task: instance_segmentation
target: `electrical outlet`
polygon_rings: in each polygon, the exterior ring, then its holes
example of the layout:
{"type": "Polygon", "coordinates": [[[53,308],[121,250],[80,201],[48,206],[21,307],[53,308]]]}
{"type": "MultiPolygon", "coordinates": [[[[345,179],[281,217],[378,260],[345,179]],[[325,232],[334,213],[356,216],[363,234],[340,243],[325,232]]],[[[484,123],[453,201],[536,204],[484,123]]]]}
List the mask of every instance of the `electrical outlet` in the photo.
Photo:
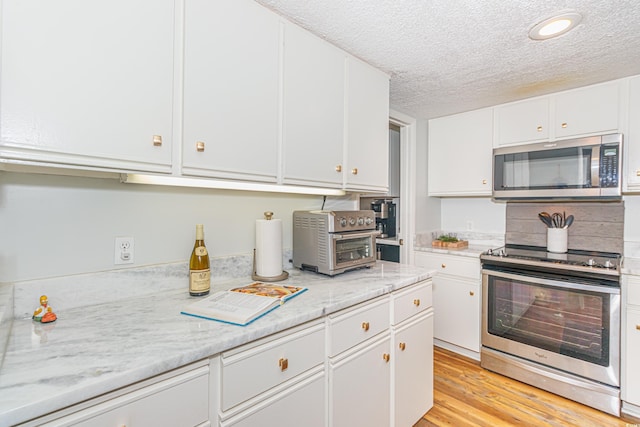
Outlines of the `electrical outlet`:
{"type": "Polygon", "coordinates": [[[134,262],[134,241],[133,237],[116,237],[115,241],[114,264],[130,264],[134,262]]]}

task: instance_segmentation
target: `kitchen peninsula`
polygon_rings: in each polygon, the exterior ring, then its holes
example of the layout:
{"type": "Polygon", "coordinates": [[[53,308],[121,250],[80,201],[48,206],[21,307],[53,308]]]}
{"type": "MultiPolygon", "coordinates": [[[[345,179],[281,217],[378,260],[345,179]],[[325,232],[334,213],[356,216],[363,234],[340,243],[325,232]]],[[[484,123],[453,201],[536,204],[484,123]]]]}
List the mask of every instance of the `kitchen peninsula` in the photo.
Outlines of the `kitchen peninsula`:
{"type": "MultiPolygon", "coordinates": [[[[47,325],[33,322],[29,317],[27,300],[18,284],[13,293],[15,315],[0,374],[0,425],[12,425],[29,421],[57,411],[61,412],[44,420],[49,421],[112,400],[131,393],[129,387],[175,370],[178,376],[189,370],[184,366],[193,365],[194,378],[202,382],[206,418],[195,425],[217,425],[226,397],[221,397],[222,404],[218,405],[216,384],[225,381],[225,356],[217,356],[230,350],[229,359],[237,358],[237,347],[250,345],[275,334],[291,331],[294,337],[319,336],[318,344],[324,349],[326,322],[328,367],[341,356],[332,357],[331,350],[344,351],[335,328],[342,320],[343,312],[368,313],[376,320],[376,313],[381,313],[384,321],[378,326],[372,319],[371,330],[377,345],[387,343],[386,362],[393,351],[388,345],[407,323],[414,323],[428,313],[431,322],[431,271],[414,266],[378,262],[376,267],[346,273],[332,278],[307,272],[292,271],[289,279],[283,283],[307,286],[308,291],[246,327],[242,327],[181,315],[179,310],[193,300],[186,291],[186,266],[182,263],[73,276],[65,279],[65,284],[46,281],[36,291],[31,283],[28,292],[46,292],[59,320],[47,325]],[[405,301],[414,312],[403,315],[405,301]],[[66,306],[56,308],[55,303],[64,299],[66,306]]],[[[249,277],[212,281],[212,292],[248,283],[249,277]]],[[[312,368],[325,389],[325,352],[320,353],[321,363],[312,368]]],[[[262,383],[263,371],[250,371],[255,378],[242,383],[242,387],[253,387],[253,383],[262,383]]],[[[422,341],[427,343],[431,355],[432,341],[430,328],[422,341]]],[[[290,360],[288,369],[297,376],[297,361],[290,360]]],[[[423,400],[421,415],[430,408],[423,400]]],[[[287,368],[281,360],[279,371],[285,372],[287,368]]],[[[185,402],[191,402],[193,396],[181,396],[185,402]]],[[[340,379],[335,373],[328,373],[329,378],[340,379]]],[[[155,406],[154,411],[170,410],[155,406]]]]}

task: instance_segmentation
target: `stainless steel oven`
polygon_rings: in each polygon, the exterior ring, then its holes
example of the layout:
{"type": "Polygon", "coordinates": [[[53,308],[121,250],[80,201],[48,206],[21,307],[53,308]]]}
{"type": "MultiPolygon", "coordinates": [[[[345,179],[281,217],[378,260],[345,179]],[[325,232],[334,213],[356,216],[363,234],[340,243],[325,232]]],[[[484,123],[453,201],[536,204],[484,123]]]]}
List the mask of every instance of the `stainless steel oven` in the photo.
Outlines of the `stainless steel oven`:
{"type": "Polygon", "coordinates": [[[619,255],[569,250],[568,254],[550,254],[543,248],[519,247],[515,246],[482,255],[483,268],[482,272],[483,300],[481,365],[490,370],[503,374],[618,416],[620,408],[620,310],[619,255]]]}
{"type": "Polygon", "coordinates": [[[293,215],[293,266],[300,269],[313,271],[324,274],[333,275],[360,268],[374,266],[376,261],[376,238],[380,233],[376,228],[374,210],[360,210],[358,211],[295,211],[293,215]]]}

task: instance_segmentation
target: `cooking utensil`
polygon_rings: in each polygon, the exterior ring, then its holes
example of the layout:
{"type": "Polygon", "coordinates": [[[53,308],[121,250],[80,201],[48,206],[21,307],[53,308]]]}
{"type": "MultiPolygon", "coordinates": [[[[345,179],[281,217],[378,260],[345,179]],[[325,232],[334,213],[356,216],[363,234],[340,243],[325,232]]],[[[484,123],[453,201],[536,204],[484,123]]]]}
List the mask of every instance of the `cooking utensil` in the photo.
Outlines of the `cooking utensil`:
{"type": "Polygon", "coordinates": [[[552,216],[552,221],[554,229],[555,228],[563,228],[564,224],[564,222],[562,214],[558,213],[554,213],[552,216]]]}
{"type": "Polygon", "coordinates": [[[551,219],[548,213],[544,212],[542,212],[538,214],[538,215],[540,219],[548,228],[552,228],[553,226],[551,219]]]}
{"type": "Polygon", "coordinates": [[[563,228],[567,228],[570,227],[574,220],[574,216],[573,215],[569,215],[566,219],[565,223],[563,228]]]}

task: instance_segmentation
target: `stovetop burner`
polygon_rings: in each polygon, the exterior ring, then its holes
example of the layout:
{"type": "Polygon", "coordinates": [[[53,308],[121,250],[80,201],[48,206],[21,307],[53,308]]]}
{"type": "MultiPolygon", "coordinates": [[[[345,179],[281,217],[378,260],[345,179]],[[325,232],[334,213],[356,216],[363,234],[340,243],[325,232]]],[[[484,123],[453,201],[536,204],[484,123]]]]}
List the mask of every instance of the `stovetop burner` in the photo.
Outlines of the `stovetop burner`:
{"type": "Polygon", "coordinates": [[[591,271],[596,270],[604,274],[619,276],[619,268],[621,261],[621,255],[616,253],[578,250],[570,250],[566,253],[555,253],[549,252],[543,247],[516,245],[507,245],[501,248],[491,249],[481,255],[481,260],[490,261],[494,261],[498,260],[503,263],[509,263],[533,266],[544,266],[548,268],[583,271],[591,271]]]}

